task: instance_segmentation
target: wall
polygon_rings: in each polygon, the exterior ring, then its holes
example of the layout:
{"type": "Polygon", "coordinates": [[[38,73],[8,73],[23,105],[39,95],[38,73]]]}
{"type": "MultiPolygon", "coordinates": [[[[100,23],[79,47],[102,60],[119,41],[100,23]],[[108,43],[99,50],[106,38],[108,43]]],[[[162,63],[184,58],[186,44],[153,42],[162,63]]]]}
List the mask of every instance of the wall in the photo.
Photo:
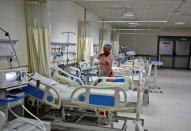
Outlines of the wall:
{"type": "MultiPolygon", "coordinates": [[[[77,43],[78,31],[78,22],[84,20],[84,8],[70,1],[48,1],[48,7],[50,14],[51,33],[51,36],[52,42],[66,42],[67,40],[67,35],[61,35],[61,32],[74,32],[75,34],[76,35],[71,35],[69,42],[73,43],[77,43]]],[[[87,10],[86,13],[86,20],[88,21],[92,21],[93,23],[93,30],[94,44],[98,44],[99,42],[99,31],[101,27],[101,23],[99,23],[95,22],[101,20],[94,14],[87,10]]],[[[76,52],[76,46],[69,46],[69,52],[76,52]]],[[[73,59],[73,55],[69,55],[69,59],[73,59]]],[[[64,56],[63,61],[66,61],[66,56],[64,56]]],[[[107,28],[111,28],[111,26],[107,24],[107,28]]],[[[57,61],[52,63],[56,63],[57,65],[57,61]]]]}
{"type": "MultiPolygon", "coordinates": [[[[61,35],[61,32],[73,32],[76,34],[73,36],[71,36],[69,42],[73,43],[77,43],[78,25],[79,20],[84,20],[84,8],[81,7],[70,1],[48,1],[48,7],[50,20],[51,32],[51,36],[52,42],[66,42],[66,35],[61,35]]],[[[9,32],[13,40],[18,40],[18,41],[15,47],[21,64],[21,66],[28,66],[27,47],[26,28],[25,19],[24,0],[1,0],[0,9],[0,26],[9,32]]],[[[94,32],[94,44],[98,44],[99,42],[99,29],[101,28],[101,24],[99,23],[94,22],[93,24],[94,32]]],[[[8,68],[10,66],[9,65],[6,58],[0,58],[0,69],[8,68]]],[[[100,20],[97,16],[92,13],[88,11],[87,12],[87,20],[90,21],[96,21],[100,20]]],[[[4,39],[3,35],[4,35],[0,30],[0,39],[4,39]]],[[[72,51],[76,51],[76,47],[72,47],[72,51]]],[[[108,25],[107,26],[111,28],[111,27],[112,26],[108,25]]],[[[14,64],[15,66],[18,64],[14,64]]]]}
{"type": "Polygon", "coordinates": [[[76,5],[72,2],[68,1],[49,1],[48,4],[49,11],[50,15],[51,33],[51,38],[53,42],[66,42],[67,40],[67,35],[61,35],[61,32],[73,32],[75,33],[74,37],[72,34],[69,40],[69,42],[73,43],[77,43],[78,22],[79,20],[83,20],[83,16],[84,12],[83,8],[80,7],[76,5]]]}
{"type": "MultiPolygon", "coordinates": [[[[49,1],[48,4],[49,9],[50,13],[51,28],[52,36],[52,41],[62,42],[66,42],[66,37],[61,35],[61,32],[72,32],[76,33],[76,35],[71,37],[69,41],[73,43],[77,43],[78,26],[78,22],[84,20],[84,8],[81,7],[74,3],[70,1],[49,1]]],[[[86,19],[88,21],[93,21],[94,37],[94,43],[98,43],[99,41],[99,33],[100,23],[98,23],[94,22],[100,20],[97,16],[92,13],[88,11],[87,10],[86,19]]]]}
{"type": "Polygon", "coordinates": [[[135,50],[137,54],[156,54],[157,52],[158,35],[159,36],[191,36],[191,31],[180,31],[176,30],[174,31],[162,31],[158,33],[154,32],[150,33],[145,33],[145,34],[141,32],[140,34],[136,33],[138,34],[120,34],[120,45],[126,45],[130,47],[130,48],[135,50]]]}
{"type": "MultiPolygon", "coordinates": [[[[167,30],[156,33],[158,32],[146,33],[145,34],[141,32],[140,34],[122,34],[120,36],[120,45],[125,46],[129,46],[130,48],[135,50],[137,54],[150,55],[156,55],[157,53],[158,36],[191,36],[191,31],[185,31],[171,30],[167,30]]],[[[191,62],[190,64],[190,69],[191,67],[191,62]]]]}
{"type": "MultiPolygon", "coordinates": [[[[24,4],[24,0],[1,0],[0,9],[0,27],[1,27],[10,33],[11,38],[14,40],[18,40],[15,47],[18,55],[19,61],[20,59],[21,66],[26,66],[28,65],[27,56],[27,43],[26,34],[25,17],[24,4]]],[[[9,68],[9,65],[6,58],[2,58],[1,56],[0,61],[0,69],[5,69],[9,68]]],[[[4,39],[4,33],[0,31],[0,39],[4,39]]],[[[17,66],[17,64],[13,64],[16,66],[17,66]]]]}
{"type": "Polygon", "coordinates": [[[157,51],[157,36],[153,35],[149,35],[143,34],[139,35],[131,34],[133,35],[129,34],[128,35],[124,34],[121,34],[120,37],[120,45],[125,46],[127,45],[130,49],[135,50],[137,54],[155,54],[157,51]]]}
{"type": "MultiPolygon", "coordinates": [[[[70,1],[48,1],[48,6],[50,14],[51,27],[52,37],[52,41],[63,42],[63,41],[65,42],[66,41],[66,37],[61,35],[61,32],[72,32],[76,33],[76,35],[71,37],[70,40],[70,42],[76,43],[77,42],[78,24],[79,21],[83,21],[84,19],[84,8],[70,1]]],[[[101,23],[97,23],[96,21],[100,21],[100,19],[94,14],[87,10],[86,15],[86,20],[88,21],[92,21],[93,23],[93,28],[94,40],[94,44],[99,43],[99,28],[101,28],[101,23]]],[[[108,23],[107,25],[106,23],[105,28],[110,29],[111,29],[111,27],[108,23]]]]}

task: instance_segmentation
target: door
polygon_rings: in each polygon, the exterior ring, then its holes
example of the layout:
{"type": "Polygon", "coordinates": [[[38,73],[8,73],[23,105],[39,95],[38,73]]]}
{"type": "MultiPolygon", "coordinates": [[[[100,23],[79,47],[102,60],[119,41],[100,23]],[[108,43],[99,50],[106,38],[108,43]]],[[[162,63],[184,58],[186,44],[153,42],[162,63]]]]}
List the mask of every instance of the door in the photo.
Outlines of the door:
{"type": "Polygon", "coordinates": [[[164,66],[162,67],[173,68],[178,68],[185,69],[189,69],[190,65],[191,47],[191,38],[189,37],[180,37],[162,36],[162,37],[160,36],[158,40],[158,55],[160,56],[160,60],[164,62],[164,66]]]}
{"type": "Polygon", "coordinates": [[[160,60],[164,62],[164,63],[163,67],[172,68],[173,66],[173,57],[174,43],[173,39],[169,38],[159,38],[158,53],[160,57],[160,60]]]}
{"type": "Polygon", "coordinates": [[[184,39],[178,39],[180,40],[176,40],[175,43],[175,55],[176,53],[174,60],[174,68],[182,68],[186,69],[184,68],[189,68],[190,60],[190,40],[184,39]]]}

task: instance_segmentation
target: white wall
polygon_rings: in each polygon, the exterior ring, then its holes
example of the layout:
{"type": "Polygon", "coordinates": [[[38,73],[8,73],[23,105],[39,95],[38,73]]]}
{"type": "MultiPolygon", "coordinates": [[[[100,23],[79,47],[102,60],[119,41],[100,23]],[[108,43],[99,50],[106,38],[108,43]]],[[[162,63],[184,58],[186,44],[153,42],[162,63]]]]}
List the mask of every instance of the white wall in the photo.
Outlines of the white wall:
{"type": "MultiPolygon", "coordinates": [[[[73,32],[77,34],[75,36],[71,36],[70,42],[77,43],[78,26],[78,22],[84,20],[84,8],[76,4],[71,1],[48,1],[48,6],[50,14],[51,27],[52,37],[52,41],[57,42],[61,42],[66,41],[66,36],[62,37],[61,32],[73,32]]],[[[100,21],[100,20],[96,15],[91,12],[87,10],[86,15],[86,19],[87,21],[91,21],[93,22],[93,26],[94,42],[95,44],[99,43],[99,30],[101,27],[101,23],[97,23],[96,21],[100,21]]],[[[111,29],[111,26],[109,24],[105,24],[105,28],[110,29],[111,29]]]]}
{"type": "Polygon", "coordinates": [[[163,31],[158,34],[161,36],[191,36],[191,29],[190,31],[188,30],[181,30],[183,31],[179,30],[165,30],[167,31],[163,31]]]}
{"type": "Polygon", "coordinates": [[[77,43],[78,22],[79,20],[83,20],[83,16],[84,12],[83,8],[80,7],[76,5],[72,2],[68,1],[49,1],[48,4],[48,6],[50,14],[51,33],[51,37],[53,42],[66,42],[67,37],[66,36],[68,35],[61,35],[61,32],[74,32],[76,35],[73,36],[71,35],[69,42],[73,43],[77,43]]]}
{"type": "MultiPolygon", "coordinates": [[[[16,50],[22,67],[23,66],[28,66],[27,46],[26,29],[25,19],[24,0],[0,0],[1,4],[0,5],[0,26],[9,32],[13,40],[18,40],[17,44],[16,45],[16,50]]],[[[81,7],[70,1],[48,1],[48,6],[50,19],[51,31],[51,38],[53,42],[66,42],[66,36],[62,36],[60,32],[75,32],[76,34],[75,36],[71,36],[69,41],[72,43],[77,43],[78,25],[79,20],[84,20],[84,8],[81,7]]],[[[96,22],[93,24],[94,28],[94,43],[97,44],[99,43],[99,29],[101,28],[101,24],[96,22]]],[[[87,20],[90,21],[96,21],[100,20],[97,16],[92,13],[88,11],[87,12],[87,20]]],[[[4,58],[0,58],[0,69],[4,68],[8,68],[9,66],[6,59],[4,58]]],[[[0,38],[1,40],[3,35],[1,31],[0,30],[0,38]]],[[[107,26],[110,27],[111,29],[111,26],[107,26]]]]}
{"type": "MultiPolygon", "coordinates": [[[[70,34],[69,41],[69,43],[77,43],[78,31],[78,22],[84,20],[84,8],[81,7],[70,1],[48,1],[48,7],[50,15],[51,32],[51,36],[52,42],[62,42],[66,43],[67,41],[67,34],[62,35],[61,32],[73,32],[76,34],[74,35],[70,34]]],[[[61,64],[66,62],[66,54],[63,57],[59,57],[55,59],[52,58],[53,64],[61,64]]],[[[77,52],[77,46],[70,46],[68,47],[69,52],[77,52]]],[[[71,63],[75,61],[73,61],[74,58],[72,54],[69,54],[69,57],[68,57],[71,63]]],[[[66,53],[66,50],[64,52],[66,53]]],[[[76,56],[75,57],[76,59],[76,56]]]]}
{"type": "MultiPolygon", "coordinates": [[[[25,17],[24,4],[24,0],[0,0],[0,27],[1,27],[8,31],[13,40],[18,40],[17,44],[16,45],[16,49],[21,65],[22,66],[26,66],[28,65],[27,56],[27,43],[26,34],[25,17]]],[[[6,58],[0,58],[0,69],[5,69],[9,68],[9,64],[7,62],[6,58]]],[[[6,38],[2,36],[5,34],[0,31],[0,39],[6,38]]],[[[13,64],[16,66],[17,66],[17,64],[13,64]]]]}
{"type": "Polygon", "coordinates": [[[191,36],[191,31],[180,31],[177,30],[173,31],[162,31],[159,33],[153,32],[153,33],[133,34],[121,34],[120,37],[120,44],[127,44],[131,49],[135,49],[136,53],[139,54],[156,54],[157,52],[157,46],[158,40],[158,36],[191,36]]]}
{"type": "MultiPolygon", "coordinates": [[[[85,9],[76,4],[71,1],[48,1],[48,7],[50,14],[51,33],[51,36],[52,42],[66,42],[67,40],[67,35],[63,36],[62,34],[61,36],[61,32],[74,32],[75,34],[75,36],[71,35],[69,42],[73,43],[77,43],[78,31],[78,22],[84,20],[84,15],[85,9]]],[[[96,15],[91,12],[87,10],[86,13],[86,20],[88,21],[92,21],[93,23],[93,30],[94,44],[98,44],[99,42],[99,31],[101,27],[101,23],[99,23],[95,22],[100,20],[96,15]]],[[[76,53],[76,46],[69,46],[69,52],[71,51],[75,51],[76,53]]],[[[111,26],[107,24],[106,27],[107,28],[111,28],[111,26]]],[[[70,54],[69,59],[73,59],[73,55],[72,57],[70,54]]],[[[65,55],[63,60],[66,60],[66,56],[65,55]]],[[[107,39],[110,39],[110,35],[109,38],[107,39]]]]}
{"type": "Polygon", "coordinates": [[[131,34],[133,35],[129,34],[127,35],[125,34],[121,34],[120,37],[120,45],[126,46],[127,45],[130,49],[135,50],[137,54],[156,54],[157,52],[157,39],[158,39],[156,35],[145,35],[141,34],[141,35],[136,34],[138,35],[131,34]]]}

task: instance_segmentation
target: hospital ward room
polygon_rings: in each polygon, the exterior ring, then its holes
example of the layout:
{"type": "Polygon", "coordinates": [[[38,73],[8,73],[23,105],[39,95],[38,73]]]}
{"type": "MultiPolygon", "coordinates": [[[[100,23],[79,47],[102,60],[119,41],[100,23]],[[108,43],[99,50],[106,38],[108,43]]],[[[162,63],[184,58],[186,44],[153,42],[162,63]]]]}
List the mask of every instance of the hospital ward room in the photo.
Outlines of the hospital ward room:
{"type": "Polygon", "coordinates": [[[0,131],[191,131],[191,0],[0,0],[0,131]]]}

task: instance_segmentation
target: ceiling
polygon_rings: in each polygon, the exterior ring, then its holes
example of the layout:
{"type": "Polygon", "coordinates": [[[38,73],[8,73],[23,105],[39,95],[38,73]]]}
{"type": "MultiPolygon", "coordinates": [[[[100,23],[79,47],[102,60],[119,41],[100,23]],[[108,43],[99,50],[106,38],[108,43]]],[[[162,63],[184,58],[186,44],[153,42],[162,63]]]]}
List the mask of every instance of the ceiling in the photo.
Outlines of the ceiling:
{"type": "Polygon", "coordinates": [[[126,20],[131,21],[163,21],[165,20],[169,22],[165,23],[154,23],[150,22],[142,23],[133,23],[135,24],[129,23],[112,23],[113,28],[134,28],[139,29],[137,28],[159,29],[182,29],[191,30],[191,0],[72,0],[76,3],[97,15],[97,16],[103,20],[112,21],[126,20]],[[175,22],[182,22],[176,25],[175,22]],[[185,24],[180,24],[183,22],[185,24]],[[123,15],[127,14],[127,16],[123,15]]]}

